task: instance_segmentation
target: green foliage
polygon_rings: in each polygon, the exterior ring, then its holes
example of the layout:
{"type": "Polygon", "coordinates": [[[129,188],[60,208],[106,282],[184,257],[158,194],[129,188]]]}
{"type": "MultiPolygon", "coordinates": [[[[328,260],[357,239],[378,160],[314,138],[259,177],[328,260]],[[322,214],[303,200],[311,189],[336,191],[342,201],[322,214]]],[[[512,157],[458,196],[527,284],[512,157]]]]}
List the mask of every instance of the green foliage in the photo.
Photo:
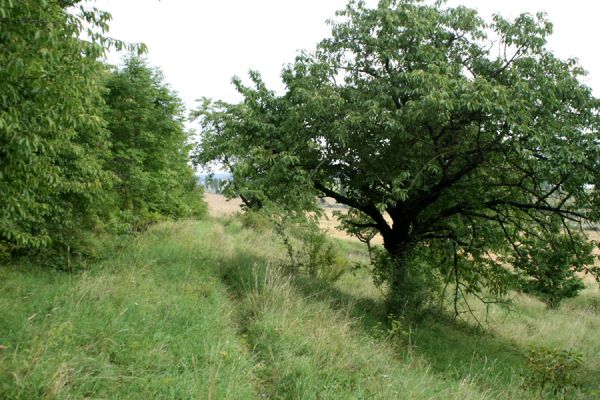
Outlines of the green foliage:
{"type": "Polygon", "coordinates": [[[100,229],[110,210],[109,199],[114,176],[105,169],[104,163],[109,150],[109,140],[102,114],[102,99],[105,68],[97,59],[110,47],[143,51],[145,46],[129,46],[122,42],[107,37],[109,13],[76,5],[79,1],[21,1],[1,0],[0,5],[0,202],[0,239],[4,252],[32,254],[32,250],[48,252],[40,255],[49,263],[64,267],[71,257],[89,253],[92,249],[89,244],[90,236],[93,231],[100,229]],[[75,7],[67,12],[65,7],[75,7]]]}
{"type": "Polygon", "coordinates": [[[272,222],[269,217],[264,211],[256,210],[246,210],[245,212],[241,213],[240,218],[243,227],[248,229],[252,229],[258,233],[265,233],[273,228],[272,222]]]}
{"type": "Polygon", "coordinates": [[[544,347],[538,347],[530,350],[527,356],[524,375],[524,383],[525,387],[539,390],[542,399],[546,390],[550,390],[555,395],[559,395],[563,398],[566,398],[569,389],[577,386],[577,373],[582,363],[582,355],[576,352],[564,350],[560,350],[544,347]]]}
{"type": "MultiPolygon", "coordinates": [[[[575,60],[561,60],[545,47],[553,26],[541,15],[524,14],[511,21],[498,16],[486,24],[474,10],[414,0],[381,1],[373,10],[360,1],[351,1],[332,23],[332,36],[320,42],[314,52],[303,52],[281,72],[286,91],[280,95],[268,89],[257,72],[250,72],[250,86],[236,78],[233,83],[244,99],[240,104],[205,101],[196,114],[203,124],[202,143],[195,155],[197,163],[208,165],[216,161],[231,169],[234,178],[229,194],[278,203],[279,207],[294,212],[315,210],[317,197],[328,196],[354,210],[344,222],[350,233],[376,231],[383,237],[385,250],[396,260],[388,276],[391,294],[407,285],[399,281],[410,275],[403,270],[422,267],[424,254],[430,253],[429,268],[454,279],[456,298],[469,294],[502,296],[514,283],[515,276],[497,259],[516,255],[519,237],[541,231],[554,231],[570,237],[579,225],[600,220],[600,103],[580,80],[585,73],[575,60]]],[[[550,247],[577,248],[578,266],[589,260],[580,241],[564,241],[559,234],[547,236],[550,247]]]]}
{"type": "Polygon", "coordinates": [[[108,16],[99,12],[81,12],[76,15],[68,14],[57,2],[37,1],[0,1],[1,26],[0,35],[0,170],[0,240],[15,250],[48,247],[63,248],[67,246],[76,247],[82,232],[94,227],[104,190],[110,185],[110,175],[102,169],[102,158],[107,148],[107,136],[101,116],[101,102],[103,67],[96,59],[104,49],[96,43],[80,40],[84,20],[101,29],[108,16]]]}
{"type": "Polygon", "coordinates": [[[350,209],[347,213],[333,212],[340,222],[340,228],[367,245],[370,258],[372,258],[372,240],[374,239],[378,232],[369,222],[370,220],[368,216],[355,209],[350,209]]]}
{"type": "Polygon", "coordinates": [[[332,242],[328,238],[324,231],[308,230],[301,233],[299,236],[303,246],[302,250],[305,255],[304,259],[301,263],[311,277],[315,277],[323,279],[330,282],[336,281],[344,273],[348,271],[349,267],[347,260],[342,255],[332,242]]]}
{"type": "Polygon", "coordinates": [[[197,184],[192,168],[188,164],[189,142],[190,134],[184,127],[183,106],[180,99],[168,88],[160,71],[147,66],[146,62],[138,57],[132,56],[125,60],[123,68],[112,72],[106,83],[107,91],[105,95],[106,107],[105,115],[112,145],[107,167],[119,178],[115,186],[117,207],[121,210],[120,219],[125,222],[136,232],[151,223],[168,218],[198,217],[206,214],[206,206],[202,199],[202,190],[197,184]]]}
{"type": "Polygon", "coordinates": [[[293,270],[303,272],[314,278],[322,279],[330,282],[334,282],[350,269],[349,263],[327,236],[317,226],[302,219],[298,220],[291,219],[284,213],[271,213],[270,220],[274,227],[274,231],[282,240],[286,248],[288,257],[293,270]]]}
{"type": "Polygon", "coordinates": [[[19,2],[4,0],[0,2],[0,83],[0,211],[0,250],[1,254],[35,254],[48,265],[70,269],[76,260],[95,254],[94,236],[105,229],[125,224],[136,229],[158,219],[204,215],[206,208],[188,162],[187,134],[182,127],[182,110],[180,102],[163,84],[159,76],[134,59],[129,62],[131,69],[146,70],[146,76],[134,79],[135,72],[124,73],[119,83],[119,71],[111,74],[99,60],[110,47],[144,52],[144,45],[132,46],[106,36],[110,14],[95,9],[77,5],[78,1],[35,1],[19,2]],[[128,131],[142,132],[138,141],[122,139],[128,131]]]}
{"type": "Polygon", "coordinates": [[[390,343],[391,346],[397,351],[401,351],[405,349],[412,350],[413,343],[412,342],[412,329],[411,322],[403,316],[400,316],[396,314],[388,314],[386,322],[380,321],[375,325],[374,332],[390,343]]]}
{"type": "Polygon", "coordinates": [[[378,286],[386,288],[387,294],[387,310],[393,315],[403,315],[415,318],[438,305],[441,298],[441,287],[439,273],[429,265],[430,260],[426,259],[423,263],[411,262],[406,268],[398,269],[397,265],[398,260],[392,257],[383,249],[375,247],[372,258],[374,283],[378,286]]]}
{"type": "Polygon", "coordinates": [[[575,297],[584,287],[582,279],[573,272],[581,273],[590,270],[594,271],[597,267],[586,268],[586,265],[594,265],[594,257],[591,253],[593,246],[584,236],[569,237],[562,235],[552,241],[536,236],[522,237],[516,256],[511,259],[511,263],[523,276],[519,283],[520,288],[527,293],[533,294],[542,300],[551,308],[557,308],[561,301],[567,298],[575,297]]]}
{"type": "Polygon", "coordinates": [[[333,282],[340,278],[344,273],[350,271],[350,263],[340,250],[314,222],[302,215],[293,216],[275,207],[268,205],[258,210],[248,209],[240,216],[243,226],[262,234],[270,230],[274,232],[283,244],[289,261],[288,270],[295,273],[302,272],[313,278],[318,278],[329,282],[333,282]]]}

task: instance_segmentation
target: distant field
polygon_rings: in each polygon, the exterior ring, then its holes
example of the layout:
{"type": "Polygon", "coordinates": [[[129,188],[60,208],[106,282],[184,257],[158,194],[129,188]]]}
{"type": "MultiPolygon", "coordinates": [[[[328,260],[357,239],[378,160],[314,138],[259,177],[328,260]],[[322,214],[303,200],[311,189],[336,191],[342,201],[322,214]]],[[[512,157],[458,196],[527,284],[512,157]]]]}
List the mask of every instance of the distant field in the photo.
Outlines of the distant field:
{"type": "MultiPolygon", "coordinates": [[[[241,200],[237,199],[228,200],[222,195],[210,193],[205,193],[205,198],[209,207],[209,213],[213,216],[219,216],[232,215],[240,211],[241,200]]],[[[333,236],[338,238],[357,241],[357,239],[348,235],[344,232],[337,229],[338,222],[333,212],[345,212],[344,208],[324,208],[325,217],[320,219],[320,224],[323,229],[333,236]]],[[[589,238],[600,243],[600,231],[587,231],[589,238]]],[[[373,244],[383,244],[380,234],[373,239],[373,244]]],[[[334,200],[327,199],[328,204],[335,204],[334,200]]],[[[597,246],[595,253],[600,255],[600,250],[597,246]]],[[[592,282],[594,278],[588,277],[588,281],[592,282]]],[[[596,262],[600,265],[600,260],[596,262]]]]}
{"type": "MultiPolygon", "coordinates": [[[[232,215],[240,211],[240,207],[242,203],[240,199],[236,198],[228,201],[223,195],[210,193],[205,193],[205,198],[208,204],[210,215],[217,217],[229,215],[232,215]]],[[[357,241],[357,239],[336,228],[338,227],[338,222],[333,212],[346,212],[346,209],[342,208],[324,208],[324,217],[320,219],[320,226],[331,235],[338,238],[343,239],[357,241]]],[[[379,235],[373,239],[373,244],[382,244],[382,239],[379,235]]],[[[332,205],[336,203],[331,199],[326,199],[327,203],[328,204],[332,205]]]]}
{"type": "Polygon", "coordinates": [[[208,204],[209,214],[216,217],[228,215],[232,215],[240,211],[240,207],[242,203],[240,199],[238,198],[227,200],[223,195],[211,193],[205,193],[204,197],[208,204]]]}

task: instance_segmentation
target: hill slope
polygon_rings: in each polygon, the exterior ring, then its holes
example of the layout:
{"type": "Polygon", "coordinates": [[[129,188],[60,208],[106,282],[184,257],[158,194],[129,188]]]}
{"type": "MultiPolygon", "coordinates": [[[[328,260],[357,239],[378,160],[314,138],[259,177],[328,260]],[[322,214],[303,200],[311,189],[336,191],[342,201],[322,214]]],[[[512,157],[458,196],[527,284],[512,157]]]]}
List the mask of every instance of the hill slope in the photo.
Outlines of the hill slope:
{"type": "MultiPolygon", "coordinates": [[[[334,285],[301,277],[291,277],[281,269],[284,253],[273,236],[244,229],[236,219],[158,224],[136,239],[126,243],[114,243],[107,253],[113,256],[75,275],[42,270],[31,265],[0,267],[0,390],[0,398],[15,399],[141,398],[258,399],[481,399],[538,398],[520,387],[524,354],[530,344],[543,344],[564,348],[573,348],[584,353],[584,364],[580,372],[581,388],[570,394],[573,398],[593,398],[600,370],[599,307],[598,293],[590,290],[553,313],[531,299],[522,297],[511,313],[494,308],[486,333],[440,318],[417,322],[395,321],[390,330],[381,312],[378,293],[364,271],[345,275],[334,285]]],[[[343,243],[346,255],[357,260],[364,256],[358,245],[343,243]]]]}

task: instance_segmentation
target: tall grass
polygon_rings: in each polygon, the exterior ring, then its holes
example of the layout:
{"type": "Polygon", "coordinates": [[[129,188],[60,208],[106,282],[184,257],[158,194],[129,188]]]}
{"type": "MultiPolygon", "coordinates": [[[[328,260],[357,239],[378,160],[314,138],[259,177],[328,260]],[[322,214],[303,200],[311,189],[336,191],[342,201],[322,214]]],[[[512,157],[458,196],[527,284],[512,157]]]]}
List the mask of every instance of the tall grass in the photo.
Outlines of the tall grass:
{"type": "Polygon", "coordinates": [[[110,260],[74,276],[46,271],[34,266],[15,266],[0,268],[0,306],[4,313],[0,320],[0,344],[6,347],[0,352],[0,398],[10,399],[115,398],[132,399],[177,398],[252,398],[254,394],[252,362],[236,331],[232,318],[235,308],[225,287],[213,272],[211,243],[202,240],[212,237],[218,227],[206,224],[182,223],[160,225],[152,229],[110,260]]]}
{"type": "MultiPolygon", "coordinates": [[[[383,312],[381,292],[372,284],[367,270],[348,271],[335,284],[289,273],[284,249],[273,234],[244,228],[238,219],[229,218],[216,221],[166,223],[157,225],[130,243],[108,246],[114,250],[103,261],[73,275],[44,270],[41,266],[15,265],[0,268],[0,398],[15,399],[141,398],[262,399],[477,399],[538,398],[538,394],[520,385],[526,350],[536,343],[583,352],[584,356],[579,388],[570,392],[571,398],[592,399],[598,387],[600,350],[598,292],[590,287],[582,296],[566,302],[559,310],[549,310],[530,297],[518,296],[511,311],[493,307],[485,331],[439,316],[413,321],[390,321],[383,312]]],[[[349,264],[366,261],[366,250],[357,243],[342,241],[339,245],[349,264]]]]}

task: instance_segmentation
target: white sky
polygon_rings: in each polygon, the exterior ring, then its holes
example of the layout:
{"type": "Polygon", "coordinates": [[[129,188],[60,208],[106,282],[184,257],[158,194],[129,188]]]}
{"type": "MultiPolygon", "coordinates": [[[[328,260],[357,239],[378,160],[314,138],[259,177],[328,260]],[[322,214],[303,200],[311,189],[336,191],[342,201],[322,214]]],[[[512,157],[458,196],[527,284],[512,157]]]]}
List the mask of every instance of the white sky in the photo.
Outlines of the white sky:
{"type": "MultiPolygon", "coordinates": [[[[194,108],[196,99],[207,97],[229,101],[238,101],[239,97],[230,83],[234,75],[246,78],[248,69],[258,70],[271,89],[282,89],[279,76],[283,65],[292,61],[300,48],[311,50],[319,40],[329,35],[330,29],[324,21],[334,16],[335,11],[344,7],[347,0],[97,0],[93,5],[112,14],[110,36],[130,42],[143,42],[149,46],[148,58],[151,65],[161,68],[168,82],[179,94],[189,109],[194,108]]],[[[449,0],[448,5],[463,5],[477,9],[486,20],[495,12],[510,18],[524,12],[546,11],[554,26],[554,33],[549,42],[549,47],[561,58],[576,57],[589,74],[584,83],[592,87],[596,96],[600,96],[600,54],[597,43],[600,38],[600,2],[593,0],[503,0],[498,2],[482,0],[449,0]]],[[[120,58],[116,55],[111,55],[109,62],[117,63],[120,58]]],[[[376,4],[377,0],[367,0],[368,4],[376,4]]]]}

